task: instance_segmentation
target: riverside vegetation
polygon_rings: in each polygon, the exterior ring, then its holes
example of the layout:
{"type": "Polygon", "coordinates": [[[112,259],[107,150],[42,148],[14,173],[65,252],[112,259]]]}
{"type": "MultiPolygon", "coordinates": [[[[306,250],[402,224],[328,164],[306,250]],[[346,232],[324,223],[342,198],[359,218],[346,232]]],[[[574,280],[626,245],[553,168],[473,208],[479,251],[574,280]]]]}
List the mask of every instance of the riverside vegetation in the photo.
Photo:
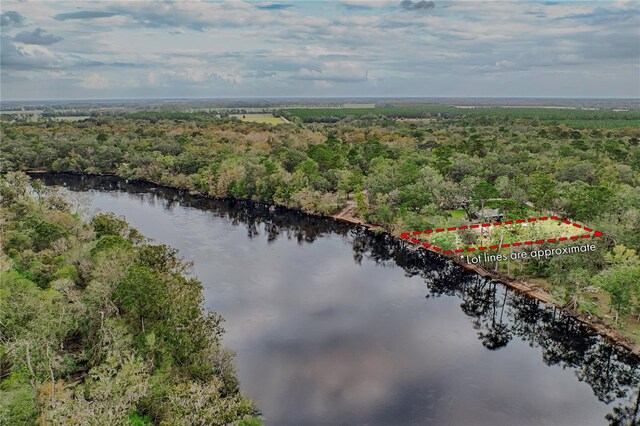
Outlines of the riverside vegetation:
{"type": "Polygon", "coordinates": [[[204,314],[201,307],[202,289],[199,281],[185,277],[190,265],[179,258],[175,250],[163,245],[154,245],[122,219],[110,214],[98,214],[88,223],[72,210],[65,197],[20,173],[10,173],[0,178],[0,219],[2,223],[2,247],[0,257],[0,425],[51,424],[86,425],[93,424],[164,425],[261,424],[251,402],[241,394],[232,364],[232,355],[220,345],[222,317],[214,313],[204,314]]]}
{"type": "Polygon", "coordinates": [[[604,233],[595,251],[578,255],[518,261],[516,268],[509,264],[495,266],[515,277],[523,277],[546,288],[559,302],[577,311],[597,314],[636,342],[640,342],[640,259],[640,121],[638,112],[506,109],[494,108],[457,111],[425,110],[338,110],[285,110],[276,112],[293,122],[277,125],[249,123],[208,113],[144,112],[98,117],[72,123],[43,120],[31,123],[17,121],[3,126],[2,170],[34,169],[80,173],[112,173],[124,178],[146,180],[196,193],[274,203],[314,213],[330,215],[354,204],[355,215],[392,233],[464,224],[482,207],[496,209],[510,219],[551,212],[581,222],[604,233]]]}

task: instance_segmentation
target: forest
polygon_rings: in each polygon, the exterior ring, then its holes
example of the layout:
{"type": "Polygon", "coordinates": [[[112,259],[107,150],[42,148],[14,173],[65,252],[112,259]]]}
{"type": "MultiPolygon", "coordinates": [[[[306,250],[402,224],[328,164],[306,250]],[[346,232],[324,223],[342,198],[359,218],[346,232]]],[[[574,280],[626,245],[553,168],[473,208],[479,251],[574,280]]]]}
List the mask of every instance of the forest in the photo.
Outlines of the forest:
{"type": "Polygon", "coordinates": [[[41,170],[77,173],[109,173],[128,179],[149,181],[195,193],[273,203],[316,214],[332,215],[353,204],[354,215],[397,236],[406,231],[466,224],[483,208],[496,210],[507,219],[552,214],[580,222],[603,233],[596,251],[579,255],[526,260],[494,267],[517,278],[524,278],[546,289],[561,306],[599,316],[636,343],[640,342],[640,162],[640,129],[637,112],[510,109],[493,108],[457,109],[458,113],[442,112],[442,106],[405,107],[411,119],[366,108],[362,114],[336,109],[281,110],[294,122],[276,125],[242,122],[235,118],[222,118],[213,113],[146,112],[95,117],[73,123],[44,120],[31,123],[16,121],[3,126],[2,170],[41,170]],[[424,114],[431,109],[438,114],[424,114]]]}
{"type": "Polygon", "coordinates": [[[492,107],[488,106],[480,107],[459,107],[443,105],[432,105],[418,104],[414,105],[392,104],[386,105],[381,103],[372,108],[284,108],[278,113],[291,120],[298,118],[304,122],[337,122],[345,119],[387,117],[409,119],[437,117],[443,118],[476,118],[481,117],[487,119],[495,118],[508,119],[522,119],[540,122],[547,124],[563,124],[575,128],[640,128],[640,111],[617,111],[601,109],[585,109],[526,107],[492,107]]]}
{"type": "Polygon", "coordinates": [[[219,343],[223,332],[221,316],[202,311],[202,286],[198,280],[187,277],[191,266],[179,257],[176,251],[164,245],[155,245],[121,219],[112,214],[99,214],[86,222],[58,191],[46,187],[22,173],[9,173],[0,178],[0,217],[2,221],[2,236],[0,301],[0,425],[48,424],[65,425],[97,424],[164,425],[260,424],[253,403],[240,393],[232,362],[233,356],[219,343]]]}

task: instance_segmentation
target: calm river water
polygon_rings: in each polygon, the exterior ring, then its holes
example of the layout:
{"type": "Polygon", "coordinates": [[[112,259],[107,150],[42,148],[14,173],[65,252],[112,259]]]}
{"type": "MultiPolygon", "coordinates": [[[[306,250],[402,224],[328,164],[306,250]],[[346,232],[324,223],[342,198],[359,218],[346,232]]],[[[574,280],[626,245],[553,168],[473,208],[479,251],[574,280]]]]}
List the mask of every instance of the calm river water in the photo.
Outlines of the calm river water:
{"type": "Polygon", "coordinates": [[[449,261],[426,252],[409,250],[403,243],[329,220],[244,202],[219,201],[197,198],[148,184],[128,183],[118,179],[47,175],[38,177],[49,185],[64,186],[72,199],[85,205],[86,214],[107,210],[123,216],[145,235],[177,248],[184,258],[194,262],[194,272],[204,284],[206,307],[226,317],[224,344],[237,353],[236,364],[242,390],[258,404],[267,424],[282,425],[330,424],[544,425],[632,424],[639,419],[638,392],[640,373],[638,363],[557,310],[520,296],[501,285],[464,271],[449,261]]]}

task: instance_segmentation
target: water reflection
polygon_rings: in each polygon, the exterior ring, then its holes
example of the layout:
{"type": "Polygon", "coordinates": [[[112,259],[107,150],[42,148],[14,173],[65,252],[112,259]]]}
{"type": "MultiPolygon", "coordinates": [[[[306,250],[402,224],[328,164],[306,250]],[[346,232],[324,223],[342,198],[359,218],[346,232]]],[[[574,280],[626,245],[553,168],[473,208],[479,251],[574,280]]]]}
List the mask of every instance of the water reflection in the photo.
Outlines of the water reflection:
{"type": "MultiPolygon", "coordinates": [[[[276,207],[239,201],[200,198],[147,184],[129,183],[113,178],[93,178],[48,175],[41,177],[48,185],[63,185],[74,191],[125,192],[142,197],[149,204],[175,213],[186,207],[206,212],[245,230],[249,240],[265,240],[275,253],[259,247],[255,267],[270,270],[278,295],[270,295],[266,289],[252,288],[249,296],[230,290],[214,295],[235,339],[242,385],[263,406],[267,420],[276,423],[334,423],[405,424],[409,423],[504,424],[602,424],[635,425],[639,420],[639,398],[640,370],[638,360],[611,344],[559,310],[521,296],[498,283],[468,272],[442,257],[406,245],[401,241],[356,227],[276,207]],[[317,262],[278,269],[273,260],[302,259],[278,242],[283,239],[295,241],[299,247],[323,247],[316,242],[325,237],[327,249],[316,254],[317,262]],[[398,285],[419,284],[430,304],[407,301],[405,288],[395,288],[391,295],[387,280],[397,279],[393,269],[400,267],[407,279],[398,285]],[[553,378],[562,375],[561,370],[570,371],[579,381],[588,384],[605,411],[592,407],[595,400],[582,395],[575,383],[553,378]],[[341,247],[330,239],[337,235],[350,247],[357,268],[337,262],[341,247]],[[353,272],[366,276],[363,283],[351,284],[353,272]],[[276,312],[256,319],[251,316],[260,309],[276,312]],[[304,277],[304,289],[294,280],[309,271],[310,277],[304,277]],[[335,291],[337,295],[322,292],[328,284],[335,291]],[[540,359],[554,371],[538,367],[540,359]],[[589,418],[590,411],[607,414],[589,418]],[[237,313],[242,306],[252,315],[237,313]],[[476,334],[475,344],[465,336],[476,334]],[[387,266],[390,272],[381,271],[380,266],[387,266]]],[[[225,279],[225,273],[217,264],[202,272],[225,279]]],[[[231,235],[225,243],[247,244],[231,235]]],[[[236,270],[244,261],[234,259],[236,270]]]]}

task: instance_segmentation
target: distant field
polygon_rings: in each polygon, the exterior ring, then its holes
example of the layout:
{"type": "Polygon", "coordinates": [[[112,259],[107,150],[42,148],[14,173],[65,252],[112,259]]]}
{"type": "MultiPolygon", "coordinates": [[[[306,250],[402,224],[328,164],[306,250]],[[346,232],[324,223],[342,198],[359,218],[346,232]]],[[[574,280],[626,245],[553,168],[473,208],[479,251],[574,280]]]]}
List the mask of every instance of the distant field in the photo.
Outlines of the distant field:
{"type": "Polygon", "coordinates": [[[84,120],[92,117],[88,116],[59,116],[57,117],[52,117],[50,118],[54,121],[62,121],[71,122],[84,120]]]}
{"type": "Polygon", "coordinates": [[[232,114],[229,116],[238,118],[243,121],[247,122],[251,122],[273,124],[280,124],[286,122],[282,118],[278,117],[274,117],[273,115],[269,114],[232,114]]]}
{"type": "Polygon", "coordinates": [[[45,111],[43,110],[2,110],[4,111],[0,111],[0,114],[5,115],[17,115],[21,114],[25,115],[30,114],[40,114],[45,111]]]}
{"type": "Polygon", "coordinates": [[[284,111],[307,122],[323,121],[327,122],[336,121],[348,117],[366,117],[385,116],[393,118],[417,118],[440,117],[448,118],[465,117],[474,117],[526,119],[532,119],[551,123],[555,122],[578,128],[627,128],[640,127],[640,111],[589,110],[534,107],[486,107],[464,108],[442,105],[417,105],[415,106],[390,106],[371,108],[289,108],[284,111]]]}
{"type": "Polygon", "coordinates": [[[371,109],[375,108],[376,104],[374,103],[370,103],[368,104],[364,103],[360,104],[356,103],[349,104],[345,103],[344,105],[343,103],[343,108],[360,108],[371,109]]]}

